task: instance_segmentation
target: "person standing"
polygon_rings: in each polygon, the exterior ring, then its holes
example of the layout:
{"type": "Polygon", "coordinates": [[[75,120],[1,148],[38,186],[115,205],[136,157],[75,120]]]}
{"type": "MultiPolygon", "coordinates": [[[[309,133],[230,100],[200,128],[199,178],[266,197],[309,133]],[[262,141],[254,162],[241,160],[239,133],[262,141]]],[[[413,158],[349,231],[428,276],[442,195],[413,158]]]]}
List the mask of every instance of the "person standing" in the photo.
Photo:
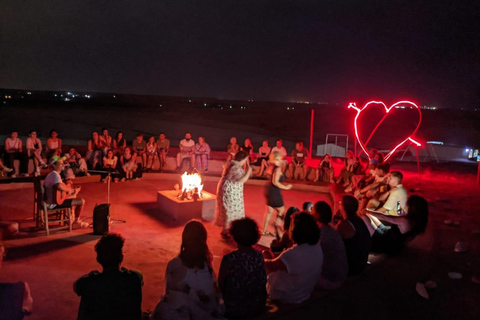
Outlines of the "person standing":
{"type": "Polygon", "coordinates": [[[223,238],[229,238],[228,229],[232,221],[243,218],[245,217],[244,202],[244,195],[243,190],[244,184],[250,176],[252,170],[250,165],[248,165],[248,156],[245,152],[241,151],[236,154],[234,159],[226,166],[217,187],[217,192],[215,214],[215,224],[222,227],[222,231],[221,234],[223,238]],[[247,168],[245,172],[243,169],[243,165],[247,163],[247,168]]]}
{"type": "MultiPolygon", "coordinates": [[[[20,164],[20,173],[23,173],[24,176],[28,176],[28,160],[26,156],[23,152],[23,148],[22,141],[18,136],[18,132],[14,131],[10,135],[5,141],[6,160],[9,168],[14,168],[14,160],[19,160],[20,164]]],[[[17,176],[16,171],[10,176],[14,179],[17,176]]]]}
{"type": "Polygon", "coordinates": [[[185,139],[181,140],[179,146],[180,151],[177,155],[177,171],[181,169],[183,159],[185,158],[189,158],[190,160],[190,168],[192,168],[195,164],[195,155],[194,151],[195,143],[192,139],[191,133],[187,132],[185,135],[185,139]]]}
{"type": "Polygon", "coordinates": [[[205,138],[201,136],[200,135],[198,142],[195,146],[194,152],[196,157],[196,168],[202,172],[208,172],[208,159],[210,158],[210,154],[211,150],[209,145],[205,142],[205,138]]]}
{"type": "Polygon", "coordinates": [[[266,197],[267,205],[267,210],[265,214],[264,220],[263,235],[272,235],[267,232],[271,216],[274,210],[278,211],[277,212],[277,217],[275,221],[275,232],[278,239],[283,235],[279,232],[283,222],[283,217],[285,210],[283,198],[280,190],[288,190],[292,189],[292,184],[282,184],[285,180],[285,176],[282,171],[281,168],[283,160],[281,154],[277,152],[271,153],[271,159],[270,161],[274,167],[273,172],[271,177],[265,193],[266,197]]]}

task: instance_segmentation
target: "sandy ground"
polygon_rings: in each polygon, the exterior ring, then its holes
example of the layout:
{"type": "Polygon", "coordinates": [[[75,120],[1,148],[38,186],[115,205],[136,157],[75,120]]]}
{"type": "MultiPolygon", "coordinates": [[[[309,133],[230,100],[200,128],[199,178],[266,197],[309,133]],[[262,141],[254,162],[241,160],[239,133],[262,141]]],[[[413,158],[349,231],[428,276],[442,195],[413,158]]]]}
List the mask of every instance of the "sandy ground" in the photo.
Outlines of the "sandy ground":
{"type": "MultiPolygon", "coordinates": [[[[480,286],[471,281],[472,276],[480,274],[480,220],[479,216],[480,200],[480,187],[475,184],[475,177],[472,171],[462,174],[451,174],[436,170],[429,170],[424,172],[422,181],[418,180],[415,172],[406,173],[405,185],[407,189],[428,199],[430,206],[430,219],[427,232],[413,240],[402,254],[371,265],[365,273],[350,280],[340,289],[319,300],[301,307],[291,313],[275,316],[279,319],[353,319],[476,319],[479,314],[480,286]],[[416,283],[432,280],[438,284],[437,289],[429,290],[430,300],[425,300],[414,291],[416,283]],[[468,241],[468,252],[460,253],[453,252],[457,241],[468,241]],[[450,280],[447,275],[451,271],[460,272],[464,277],[459,280],[450,280]],[[452,220],[452,225],[445,224],[444,220],[452,220]]],[[[43,233],[29,234],[22,238],[5,241],[8,252],[3,267],[0,271],[0,281],[25,281],[29,283],[34,297],[34,312],[28,319],[76,319],[79,299],[73,292],[72,283],[80,276],[99,267],[95,260],[94,246],[99,237],[91,235],[91,230],[75,230],[71,233],[61,231],[47,238],[43,233]]],[[[143,271],[145,282],[143,290],[143,310],[152,309],[164,291],[164,274],[167,261],[178,254],[183,223],[176,222],[159,214],[155,203],[157,190],[170,189],[176,181],[161,174],[150,174],[140,181],[112,184],[112,218],[127,221],[114,224],[111,231],[120,233],[126,238],[124,266],[143,271]]],[[[31,184],[0,185],[0,220],[20,220],[22,228],[28,226],[26,220],[32,216],[33,189],[31,184]]],[[[84,215],[91,218],[94,205],[106,201],[106,186],[92,177],[77,179],[82,188],[81,196],[88,200],[84,215]]],[[[247,185],[245,189],[246,214],[261,224],[264,210],[263,190],[261,186],[247,185]]],[[[219,236],[220,229],[209,222],[205,222],[209,235],[209,245],[214,255],[214,267],[217,272],[223,255],[233,249],[233,245],[220,241],[219,236]]],[[[328,195],[311,192],[290,191],[284,193],[286,205],[300,206],[305,201],[329,200],[328,195]]],[[[216,182],[206,182],[205,190],[215,193],[216,182]]]]}

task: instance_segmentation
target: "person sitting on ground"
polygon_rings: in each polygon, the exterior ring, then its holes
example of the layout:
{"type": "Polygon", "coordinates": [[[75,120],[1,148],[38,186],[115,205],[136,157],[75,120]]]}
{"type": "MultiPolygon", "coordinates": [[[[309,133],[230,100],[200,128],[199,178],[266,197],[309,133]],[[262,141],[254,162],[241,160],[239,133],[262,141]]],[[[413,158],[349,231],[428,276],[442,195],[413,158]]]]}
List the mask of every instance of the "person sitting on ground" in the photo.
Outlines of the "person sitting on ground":
{"type": "Polygon", "coordinates": [[[213,269],[212,262],[213,257],[207,245],[207,231],[202,222],[195,220],[191,220],[185,226],[182,235],[182,241],[179,255],[168,262],[165,277],[166,285],[165,294],[158,303],[154,311],[151,315],[150,319],[157,320],[163,319],[167,320],[176,319],[213,319],[222,316],[222,306],[220,303],[221,298],[215,273],[213,269]]]}
{"type": "MultiPolygon", "coordinates": [[[[20,163],[20,173],[24,175],[24,176],[28,176],[28,160],[26,155],[23,151],[23,147],[22,140],[18,136],[18,132],[14,131],[10,135],[5,141],[5,149],[6,155],[5,153],[6,162],[9,168],[14,168],[14,160],[18,160],[20,163]]],[[[11,175],[12,178],[15,178],[17,176],[17,172],[13,172],[11,175]]]]}
{"type": "Polygon", "coordinates": [[[334,176],[334,171],[332,163],[330,154],[326,154],[315,171],[316,175],[314,182],[319,182],[317,181],[333,183],[335,182],[333,178],[334,176]]]}
{"type": "Polygon", "coordinates": [[[118,159],[115,155],[113,150],[108,150],[107,153],[103,159],[103,165],[102,169],[107,172],[102,173],[101,176],[100,182],[105,183],[107,182],[106,179],[108,177],[109,173],[114,182],[118,182],[121,178],[119,173],[117,173],[117,169],[118,159]]]}
{"type": "Polygon", "coordinates": [[[53,169],[46,177],[44,182],[45,194],[46,194],[45,201],[49,209],[70,208],[75,207],[73,223],[78,225],[82,228],[86,228],[90,225],[82,220],[81,215],[85,204],[85,200],[81,198],[73,198],[67,199],[60,205],[56,204],[55,195],[56,190],[64,192],[71,197],[76,196],[80,191],[80,187],[73,189],[73,190],[69,188],[62,182],[61,173],[65,168],[63,159],[53,155],[51,162],[53,169]]]}
{"type": "Polygon", "coordinates": [[[369,230],[372,237],[372,247],[371,251],[379,253],[396,254],[400,253],[408,240],[412,240],[415,236],[424,232],[427,226],[429,213],[428,208],[428,202],[423,198],[417,195],[409,196],[407,201],[408,213],[398,216],[387,216],[374,212],[370,212],[362,216],[369,230]]]}
{"type": "MultiPolygon", "coordinates": [[[[31,315],[33,308],[33,300],[28,283],[24,282],[0,282],[0,319],[23,319],[24,315],[31,315]],[[18,309],[14,308],[18,306],[18,309]],[[21,302],[18,300],[21,299],[21,302]]],[[[3,260],[6,254],[6,250],[3,244],[0,241],[0,269],[2,268],[3,260]]]]}
{"type": "MultiPolygon", "coordinates": [[[[282,162],[281,169],[284,174],[287,164],[286,158],[287,154],[285,147],[283,147],[283,143],[282,139],[278,139],[276,142],[276,146],[271,149],[271,153],[277,152],[281,155],[282,159],[282,162]]],[[[272,174],[272,172],[273,166],[269,165],[269,162],[266,160],[262,160],[261,172],[265,171],[267,175],[272,174]]]]}
{"type": "Polygon", "coordinates": [[[92,169],[96,169],[97,165],[101,164],[102,157],[102,153],[100,139],[98,132],[92,132],[91,135],[91,139],[88,141],[86,157],[87,160],[90,164],[92,169]]]}
{"type": "Polygon", "coordinates": [[[100,140],[101,148],[104,156],[107,154],[108,150],[112,149],[113,145],[113,140],[109,133],[108,129],[104,128],[102,129],[102,133],[99,138],[100,140]]]}
{"type": "Polygon", "coordinates": [[[146,170],[147,171],[148,171],[152,170],[153,166],[158,155],[158,148],[157,144],[155,140],[155,137],[151,136],[146,146],[147,163],[146,170]]]}
{"type": "Polygon", "coordinates": [[[179,152],[177,155],[177,171],[181,170],[182,163],[185,158],[188,158],[190,161],[190,170],[195,164],[195,155],[194,151],[195,143],[193,139],[192,138],[191,133],[187,132],[185,135],[185,139],[181,140],[179,146],[179,152]]]}
{"type": "Polygon", "coordinates": [[[0,171],[8,173],[13,171],[13,169],[12,168],[8,168],[8,167],[4,165],[2,160],[0,157],[0,171]]]}
{"type": "Polygon", "coordinates": [[[313,211],[313,215],[320,228],[320,244],[324,257],[321,275],[316,286],[324,290],[333,290],[338,288],[342,285],[346,278],[348,273],[348,263],[344,244],[342,238],[336,230],[330,226],[332,219],[332,211],[330,206],[324,201],[320,201],[315,204],[313,211]]]}
{"type": "Polygon", "coordinates": [[[219,284],[223,297],[225,305],[225,317],[229,319],[249,319],[259,315],[264,311],[267,296],[266,287],[267,278],[265,268],[265,263],[261,252],[253,248],[260,238],[260,234],[258,226],[254,220],[247,218],[243,218],[232,222],[231,226],[229,231],[237,245],[237,250],[225,255],[222,260],[219,273],[219,284]]]}
{"type": "Polygon", "coordinates": [[[266,166],[263,165],[264,161],[268,161],[271,153],[271,149],[268,145],[268,140],[263,140],[262,145],[259,149],[258,152],[257,158],[254,164],[253,165],[261,167],[259,173],[255,176],[262,176],[266,167],[266,166]]]}
{"type": "Polygon", "coordinates": [[[367,227],[362,219],[357,214],[358,206],[358,202],[356,198],[349,195],[344,195],[340,204],[340,209],[343,219],[337,224],[336,229],[342,238],[345,246],[348,264],[348,275],[356,275],[362,273],[367,264],[368,256],[371,246],[371,238],[367,227]]]}
{"type": "Polygon", "coordinates": [[[271,298],[285,303],[301,303],[309,298],[321,274],[323,262],[323,255],[321,247],[318,244],[320,236],[320,231],[312,215],[305,212],[294,213],[290,226],[290,236],[294,243],[294,246],[282,252],[276,259],[271,251],[265,251],[264,253],[266,268],[268,274],[267,285],[267,290],[271,298]]]}
{"type": "Polygon", "coordinates": [[[252,164],[253,160],[253,146],[251,141],[252,140],[248,138],[244,140],[244,145],[240,147],[240,150],[245,152],[247,153],[249,157],[249,160],[252,164]]]}
{"type": "Polygon", "coordinates": [[[77,175],[81,173],[87,176],[91,176],[88,172],[88,168],[85,159],[82,158],[79,152],[77,152],[75,148],[74,149],[73,147],[69,149],[69,152],[64,155],[65,159],[64,163],[65,161],[66,166],[68,166],[72,169],[74,174],[77,175]]]}
{"type": "Polygon", "coordinates": [[[136,139],[133,141],[132,146],[133,150],[136,155],[135,162],[137,157],[141,157],[141,164],[142,168],[146,168],[147,153],[146,142],[142,133],[138,133],[136,139]]]}
{"type": "Polygon", "coordinates": [[[226,161],[231,160],[236,156],[234,155],[240,151],[240,147],[237,143],[237,138],[235,137],[231,137],[230,139],[230,143],[228,145],[227,150],[228,156],[226,161]]]}
{"type": "Polygon", "coordinates": [[[383,163],[376,168],[372,174],[374,178],[371,184],[367,185],[362,189],[355,192],[356,198],[360,200],[359,211],[363,210],[371,199],[379,199],[381,195],[388,191],[390,187],[389,187],[388,183],[390,166],[388,163],[383,163]]]}
{"type": "Polygon", "coordinates": [[[296,147],[292,152],[291,157],[292,155],[292,161],[289,166],[291,179],[295,179],[294,175],[295,175],[296,168],[302,168],[302,173],[301,180],[305,180],[307,179],[307,175],[308,165],[307,167],[308,152],[303,146],[303,142],[300,141],[296,143],[296,147]]]}
{"type": "Polygon", "coordinates": [[[281,252],[286,249],[292,247],[294,243],[291,239],[289,231],[291,222],[291,219],[292,215],[301,211],[296,207],[290,207],[286,212],[284,222],[284,232],[280,240],[275,239],[271,242],[270,247],[271,251],[275,253],[281,252]]]}
{"type": "Polygon", "coordinates": [[[360,157],[357,156],[353,158],[352,166],[351,164],[348,168],[350,175],[347,176],[347,181],[348,185],[346,189],[344,191],[345,193],[349,193],[353,191],[354,190],[354,186],[359,180],[355,181],[355,177],[360,177],[356,179],[361,179],[364,175],[364,171],[363,166],[362,166],[360,157]]]}
{"type": "Polygon", "coordinates": [[[196,159],[196,168],[202,172],[208,172],[208,159],[210,158],[210,154],[211,150],[210,147],[203,136],[199,136],[198,141],[198,142],[195,146],[194,151],[196,159]]]}
{"type": "Polygon", "coordinates": [[[407,200],[407,191],[403,187],[402,182],[403,178],[403,174],[398,171],[392,171],[388,177],[386,182],[387,182],[391,190],[382,193],[378,199],[371,199],[367,205],[367,210],[372,211],[386,215],[394,216],[405,215],[408,213],[407,200]]]}
{"type": "Polygon", "coordinates": [[[29,138],[27,138],[26,143],[27,155],[29,159],[33,159],[35,170],[35,175],[38,176],[40,175],[40,166],[44,168],[48,167],[46,163],[44,161],[41,156],[42,148],[42,144],[40,140],[37,136],[37,132],[35,130],[31,130],[29,134],[29,138]]]}
{"type": "Polygon", "coordinates": [[[50,138],[48,140],[47,138],[46,147],[46,157],[49,161],[51,157],[55,155],[59,157],[61,156],[62,152],[62,139],[58,138],[58,133],[56,130],[52,129],[49,134],[50,138]]]}
{"type": "Polygon", "coordinates": [[[113,141],[113,148],[114,152],[117,157],[121,157],[123,155],[127,144],[122,131],[118,131],[114,140],[113,141]]]}
{"type": "Polygon", "coordinates": [[[344,185],[346,180],[347,180],[347,176],[349,175],[348,165],[349,167],[349,160],[351,159],[355,156],[352,150],[347,150],[347,152],[345,154],[345,158],[344,160],[345,164],[340,172],[340,174],[335,182],[338,183],[342,183],[343,181],[344,185]]]}
{"type": "Polygon", "coordinates": [[[138,177],[136,175],[137,170],[140,170],[135,160],[137,158],[136,157],[135,153],[132,153],[132,149],[130,147],[126,147],[124,153],[124,155],[120,158],[121,164],[121,166],[124,172],[126,180],[131,180],[138,177]]]}
{"type": "Polygon", "coordinates": [[[159,153],[160,171],[164,170],[164,169],[166,162],[166,156],[168,153],[170,146],[170,142],[166,137],[165,133],[161,132],[159,135],[159,138],[157,142],[158,152],[159,153]]]}
{"type": "Polygon", "coordinates": [[[113,233],[109,233],[102,236],[95,246],[97,256],[96,260],[102,267],[102,272],[97,271],[93,271],[79,278],[73,285],[74,291],[81,299],[78,314],[78,320],[108,319],[141,320],[142,316],[141,304],[142,298],[143,274],[139,271],[133,270],[129,270],[121,266],[124,258],[123,249],[125,240],[121,235],[113,233]]]}
{"type": "Polygon", "coordinates": [[[313,203],[309,201],[310,202],[304,202],[302,206],[302,211],[303,211],[307,212],[312,213],[314,205],[313,203]]]}

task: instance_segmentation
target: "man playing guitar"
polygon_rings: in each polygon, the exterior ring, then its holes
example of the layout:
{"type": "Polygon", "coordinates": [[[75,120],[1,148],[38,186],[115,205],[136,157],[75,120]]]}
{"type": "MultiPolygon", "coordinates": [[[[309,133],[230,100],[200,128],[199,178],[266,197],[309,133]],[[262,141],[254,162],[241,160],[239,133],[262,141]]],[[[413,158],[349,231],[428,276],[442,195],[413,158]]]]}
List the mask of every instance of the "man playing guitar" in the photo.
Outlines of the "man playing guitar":
{"type": "Polygon", "coordinates": [[[85,200],[81,198],[74,198],[80,190],[80,187],[72,189],[70,186],[65,185],[62,181],[60,174],[64,169],[64,163],[62,158],[56,157],[52,157],[52,163],[53,171],[48,174],[45,179],[44,184],[46,198],[45,201],[49,208],[70,208],[75,207],[75,218],[74,223],[83,228],[89,227],[88,223],[82,221],[80,217],[85,204],[85,200]],[[63,192],[63,197],[57,197],[57,191],[63,192]],[[61,201],[57,201],[58,198],[61,201]]]}

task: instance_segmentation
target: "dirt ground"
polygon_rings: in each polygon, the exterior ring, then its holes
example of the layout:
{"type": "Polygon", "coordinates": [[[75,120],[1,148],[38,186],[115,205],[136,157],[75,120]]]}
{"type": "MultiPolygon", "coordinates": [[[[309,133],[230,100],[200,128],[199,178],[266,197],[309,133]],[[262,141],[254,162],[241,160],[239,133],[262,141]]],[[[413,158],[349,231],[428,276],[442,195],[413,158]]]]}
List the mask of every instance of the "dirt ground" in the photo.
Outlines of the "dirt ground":
{"type": "MultiPolygon", "coordinates": [[[[475,184],[476,175],[473,169],[454,174],[443,168],[425,168],[421,181],[410,166],[400,167],[396,165],[394,169],[401,168],[405,173],[405,186],[410,194],[419,194],[429,200],[430,210],[429,225],[425,234],[415,238],[401,255],[387,258],[371,265],[365,273],[349,280],[342,288],[321,299],[296,309],[291,313],[273,316],[277,319],[402,319],[477,319],[480,314],[480,286],[471,280],[473,276],[480,276],[480,209],[480,187],[475,184]],[[416,283],[432,280],[439,286],[435,289],[429,289],[430,300],[420,297],[415,290],[416,283]],[[461,253],[453,252],[457,241],[468,242],[468,251],[461,253]],[[447,274],[452,271],[462,273],[463,279],[451,280],[447,274]]],[[[25,281],[29,283],[34,301],[34,313],[27,319],[76,319],[79,301],[72,289],[73,282],[82,275],[100,267],[95,260],[94,246],[99,237],[91,234],[92,229],[82,230],[77,229],[72,232],[57,232],[47,238],[44,233],[22,232],[20,237],[3,242],[7,248],[7,255],[0,273],[0,281],[25,281]]],[[[116,221],[111,230],[120,233],[126,238],[124,267],[142,270],[144,275],[143,310],[151,310],[164,292],[164,275],[167,262],[178,254],[184,222],[177,222],[159,214],[156,204],[156,190],[171,189],[176,181],[172,176],[163,174],[148,174],[140,181],[112,184],[112,218],[116,221]]],[[[28,231],[33,205],[33,188],[31,183],[0,184],[0,220],[20,220],[22,231],[28,231]]],[[[78,178],[78,182],[82,187],[81,196],[87,200],[84,215],[91,218],[94,205],[106,202],[106,185],[98,182],[97,177],[78,178]]],[[[262,224],[264,204],[262,185],[245,185],[245,201],[247,215],[262,224]]],[[[209,245],[214,255],[214,267],[217,273],[222,256],[234,248],[232,244],[221,241],[219,235],[220,229],[211,222],[205,222],[209,235],[209,245]]],[[[305,201],[331,200],[327,194],[292,190],[284,193],[286,206],[300,206],[305,201]]],[[[212,181],[205,184],[206,191],[215,193],[216,181],[212,181]]]]}

